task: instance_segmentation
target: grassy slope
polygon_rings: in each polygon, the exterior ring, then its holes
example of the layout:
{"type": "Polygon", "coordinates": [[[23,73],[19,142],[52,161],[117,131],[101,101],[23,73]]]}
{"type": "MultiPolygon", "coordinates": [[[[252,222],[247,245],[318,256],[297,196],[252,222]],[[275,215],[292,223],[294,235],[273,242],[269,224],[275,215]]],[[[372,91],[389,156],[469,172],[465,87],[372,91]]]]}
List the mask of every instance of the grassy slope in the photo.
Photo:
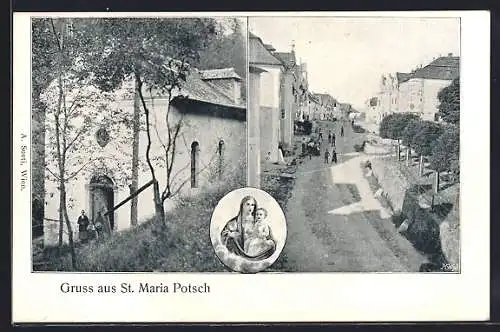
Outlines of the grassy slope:
{"type": "MultiPolygon", "coordinates": [[[[195,197],[184,197],[174,211],[167,213],[167,225],[160,223],[153,219],[147,221],[132,229],[125,230],[115,234],[108,241],[100,243],[93,242],[85,246],[77,246],[78,271],[101,272],[119,272],[138,271],[142,272],[157,271],[185,272],[224,271],[225,267],[220,263],[214,253],[209,236],[209,228],[212,211],[220,199],[231,190],[241,187],[241,185],[229,184],[222,188],[210,190],[195,197]]],[[[67,248],[63,248],[62,254],[54,248],[45,250],[45,260],[48,264],[44,270],[69,270],[70,262],[67,248]]]]}

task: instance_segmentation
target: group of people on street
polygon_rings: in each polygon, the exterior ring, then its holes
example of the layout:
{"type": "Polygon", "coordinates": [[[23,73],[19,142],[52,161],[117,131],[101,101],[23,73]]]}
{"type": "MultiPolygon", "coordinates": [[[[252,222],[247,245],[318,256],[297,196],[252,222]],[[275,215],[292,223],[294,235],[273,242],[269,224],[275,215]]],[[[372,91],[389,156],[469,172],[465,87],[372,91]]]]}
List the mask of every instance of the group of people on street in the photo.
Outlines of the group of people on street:
{"type": "MultiPolygon", "coordinates": [[[[313,155],[320,156],[321,146],[323,139],[323,128],[317,127],[314,132],[317,136],[315,137],[303,138],[302,143],[302,155],[308,155],[311,160],[313,155]]],[[[327,138],[328,138],[328,144],[325,149],[324,156],[324,162],[327,164],[334,163],[338,163],[336,148],[336,137],[335,133],[331,130],[329,130],[327,138]]],[[[344,135],[344,128],[342,125],[340,128],[340,136],[343,137],[344,135]]]]}
{"type": "Polygon", "coordinates": [[[87,216],[83,209],[77,221],[79,233],[79,239],[82,243],[86,243],[90,240],[103,238],[104,232],[111,233],[111,227],[109,226],[109,222],[106,222],[106,218],[103,217],[101,212],[99,210],[96,220],[91,222],[87,216]]]}

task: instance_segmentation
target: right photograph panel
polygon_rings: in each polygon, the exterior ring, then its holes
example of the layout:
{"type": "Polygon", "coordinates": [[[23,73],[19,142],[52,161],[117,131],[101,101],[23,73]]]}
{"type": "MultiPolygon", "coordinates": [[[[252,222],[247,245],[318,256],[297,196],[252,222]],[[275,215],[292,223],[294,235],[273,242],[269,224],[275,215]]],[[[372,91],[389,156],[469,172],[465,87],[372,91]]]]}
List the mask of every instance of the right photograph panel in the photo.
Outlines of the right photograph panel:
{"type": "Polygon", "coordinates": [[[248,185],[267,191],[276,199],[285,213],[287,225],[287,242],[272,270],[291,272],[423,272],[460,273],[460,151],[460,19],[431,17],[248,17],[249,38],[248,125],[248,185]]]}

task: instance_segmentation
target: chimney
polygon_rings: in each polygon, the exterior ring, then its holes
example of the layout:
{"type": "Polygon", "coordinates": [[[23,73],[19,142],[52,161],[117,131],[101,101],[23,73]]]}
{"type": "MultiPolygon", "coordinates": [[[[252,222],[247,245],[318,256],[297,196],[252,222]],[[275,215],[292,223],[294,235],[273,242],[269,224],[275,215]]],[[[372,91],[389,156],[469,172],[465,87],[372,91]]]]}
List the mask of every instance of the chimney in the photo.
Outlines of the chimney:
{"type": "Polygon", "coordinates": [[[274,52],[277,50],[270,44],[264,44],[264,47],[270,52],[274,52]]]}
{"type": "Polygon", "coordinates": [[[448,57],[452,57],[453,55],[453,53],[448,53],[448,57]]]}

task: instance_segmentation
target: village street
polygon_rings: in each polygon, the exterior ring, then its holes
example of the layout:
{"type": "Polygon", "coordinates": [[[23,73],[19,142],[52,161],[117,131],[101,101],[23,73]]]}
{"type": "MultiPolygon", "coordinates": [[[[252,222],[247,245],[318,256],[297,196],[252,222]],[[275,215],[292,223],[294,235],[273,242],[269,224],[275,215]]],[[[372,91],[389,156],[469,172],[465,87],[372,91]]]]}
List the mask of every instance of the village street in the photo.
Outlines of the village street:
{"type": "Polygon", "coordinates": [[[287,271],[322,272],[332,271],[357,272],[411,272],[418,271],[421,264],[426,262],[426,258],[417,252],[408,241],[398,234],[393,225],[388,214],[374,197],[360,167],[361,161],[367,158],[354,151],[353,145],[363,139],[363,135],[353,132],[350,122],[321,122],[323,137],[320,156],[306,157],[296,172],[296,182],[286,210],[288,230],[287,243],[284,250],[286,261],[283,268],[287,271]],[[336,135],[338,160],[338,164],[324,164],[324,152],[328,142],[328,132],[330,128],[336,135]],[[339,136],[341,125],[345,131],[344,137],[339,136]]]}

